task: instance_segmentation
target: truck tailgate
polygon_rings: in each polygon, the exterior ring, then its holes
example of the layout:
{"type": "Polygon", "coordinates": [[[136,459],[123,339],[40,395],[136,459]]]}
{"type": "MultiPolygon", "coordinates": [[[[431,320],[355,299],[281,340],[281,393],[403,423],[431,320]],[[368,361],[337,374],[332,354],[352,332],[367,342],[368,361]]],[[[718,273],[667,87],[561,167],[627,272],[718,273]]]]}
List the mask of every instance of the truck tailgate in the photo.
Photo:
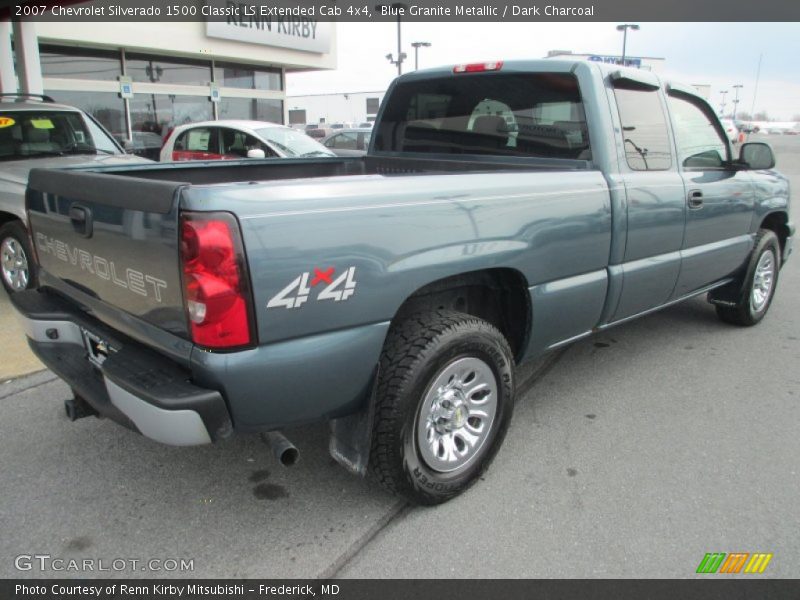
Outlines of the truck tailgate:
{"type": "Polygon", "coordinates": [[[186,337],[187,325],[182,302],[178,239],[178,197],[182,183],[150,180],[76,170],[33,169],[30,176],[26,200],[31,234],[40,267],[41,285],[57,284],[62,294],[77,290],[104,304],[139,318],[161,329],[186,337]]]}

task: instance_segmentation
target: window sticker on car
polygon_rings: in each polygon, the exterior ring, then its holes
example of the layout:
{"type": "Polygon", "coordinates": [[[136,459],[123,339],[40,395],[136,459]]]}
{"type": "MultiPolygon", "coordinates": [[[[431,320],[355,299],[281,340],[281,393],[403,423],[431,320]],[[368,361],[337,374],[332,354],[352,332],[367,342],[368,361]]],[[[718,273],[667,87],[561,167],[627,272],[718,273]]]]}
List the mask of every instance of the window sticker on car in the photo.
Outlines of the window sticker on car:
{"type": "Polygon", "coordinates": [[[354,278],[355,274],[355,267],[351,266],[334,278],[335,269],[332,267],[324,269],[315,267],[312,272],[304,272],[299,275],[268,301],[267,308],[283,307],[288,309],[299,308],[308,300],[313,288],[322,283],[327,284],[317,295],[316,301],[329,300],[336,302],[348,300],[355,292],[357,283],[354,278]]]}
{"type": "Polygon", "coordinates": [[[30,123],[34,128],[39,129],[54,129],[55,127],[53,123],[50,119],[44,118],[37,119],[30,119],[30,123]]]}
{"type": "Polygon", "coordinates": [[[4,128],[13,126],[16,122],[13,118],[7,117],[0,117],[0,128],[4,128]]]}

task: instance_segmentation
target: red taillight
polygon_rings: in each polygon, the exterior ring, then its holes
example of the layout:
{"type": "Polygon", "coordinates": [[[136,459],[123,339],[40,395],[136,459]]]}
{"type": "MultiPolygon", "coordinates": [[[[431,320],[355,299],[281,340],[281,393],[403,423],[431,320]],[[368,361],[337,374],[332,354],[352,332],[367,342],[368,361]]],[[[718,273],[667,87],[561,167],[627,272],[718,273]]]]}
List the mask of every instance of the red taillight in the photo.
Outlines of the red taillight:
{"type": "Polygon", "coordinates": [[[496,62],[474,63],[458,65],[453,68],[453,72],[457,74],[464,73],[484,72],[491,71],[499,71],[502,67],[504,61],[494,61],[496,62]]]}
{"type": "Polygon", "coordinates": [[[227,349],[250,345],[254,342],[252,301],[247,276],[243,271],[245,263],[243,247],[237,221],[230,213],[220,212],[197,213],[183,212],[181,218],[181,257],[183,273],[184,297],[193,342],[208,349],[227,349]]]}

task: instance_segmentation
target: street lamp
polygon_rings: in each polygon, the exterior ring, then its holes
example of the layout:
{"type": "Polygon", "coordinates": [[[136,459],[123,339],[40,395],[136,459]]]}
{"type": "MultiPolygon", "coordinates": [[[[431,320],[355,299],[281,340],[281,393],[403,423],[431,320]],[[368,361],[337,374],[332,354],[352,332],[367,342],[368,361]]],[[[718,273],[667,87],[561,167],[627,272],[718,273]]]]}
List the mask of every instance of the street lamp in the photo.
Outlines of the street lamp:
{"type": "Polygon", "coordinates": [[[412,42],[412,46],[415,50],[415,70],[418,70],[418,52],[420,47],[430,47],[432,44],[428,42],[412,42]]]}
{"type": "Polygon", "coordinates": [[[722,90],[720,93],[722,97],[721,106],[720,112],[722,117],[724,118],[724,113],[726,102],[726,96],[728,92],[728,90],[722,90]]]}
{"type": "Polygon", "coordinates": [[[737,106],[739,102],[739,89],[743,88],[743,84],[737,84],[732,86],[735,91],[735,98],[733,101],[734,107],[733,111],[732,120],[735,120],[737,110],[737,106]]]}
{"type": "Polygon", "coordinates": [[[376,4],[374,9],[380,13],[382,7],[387,7],[391,9],[393,13],[397,15],[397,60],[394,60],[392,53],[386,55],[386,57],[390,63],[397,66],[398,76],[402,74],[402,64],[407,55],[402,51],[401,44],[401,9],[407,9],[406,5],[402,3],[397,2],[390,4],[376,4]]]}
{"type": "Polygon", "coordinates": [[[626,54],[627,30],[630,29],[637,32],[640,28],[640,26],[636,24],[621,24],[616,27],[616,29],[623,32],[623,41],[622,58],[621,62],[622,66],[625,66],[626,54]]]}

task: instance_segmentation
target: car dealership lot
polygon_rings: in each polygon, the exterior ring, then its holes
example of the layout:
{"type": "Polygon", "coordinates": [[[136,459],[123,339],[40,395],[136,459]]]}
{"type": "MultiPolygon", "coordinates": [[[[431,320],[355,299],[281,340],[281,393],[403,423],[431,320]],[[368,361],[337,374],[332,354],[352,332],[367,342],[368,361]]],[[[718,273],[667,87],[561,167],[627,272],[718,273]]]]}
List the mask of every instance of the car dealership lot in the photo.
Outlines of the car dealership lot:
{"type": "MultiPolygon", "coordinates": [[[[176,448],[165,447],[103,420],[66,421],[61,404],[69,389],[47,371],[0,385],[4,417],[0,423],[0,576],[43,576],[39,569],[16,571],[15,557],[38,554],[56,558],[103,559],[107,568],[114,559],[194,560],[192,572],[130,570],[83,573],[90,576],[302,577],[339,575],[349,577],[689,577],[706,552],[773,552],[766,576],[800,577],[796,498],[800,495],[798,423],[800,391],[800,259],[796,253],[783,272],[771,313],[760,326],[745,330],[720,323],[703,299],[696,299],[583,341],[526,369],[524,387],[506,443],[483,480],[468,493],[437,509],[409,508],[377,488],[349,475],[329,458],[324,426],[288,433],[301,451],[301,462],[291,470],[280,467],[256,436],[239,436],[212,447],[176,448]]],[[[779,168],[791,177],[794,191],[800,189],[800,136],[753,136],[776,147],[779,168]]],[[[12,348],[22,340],[3,332],[3,347],[12,348]]],[[[10,310],[4,298],[0,310],[10,310]]]]}

